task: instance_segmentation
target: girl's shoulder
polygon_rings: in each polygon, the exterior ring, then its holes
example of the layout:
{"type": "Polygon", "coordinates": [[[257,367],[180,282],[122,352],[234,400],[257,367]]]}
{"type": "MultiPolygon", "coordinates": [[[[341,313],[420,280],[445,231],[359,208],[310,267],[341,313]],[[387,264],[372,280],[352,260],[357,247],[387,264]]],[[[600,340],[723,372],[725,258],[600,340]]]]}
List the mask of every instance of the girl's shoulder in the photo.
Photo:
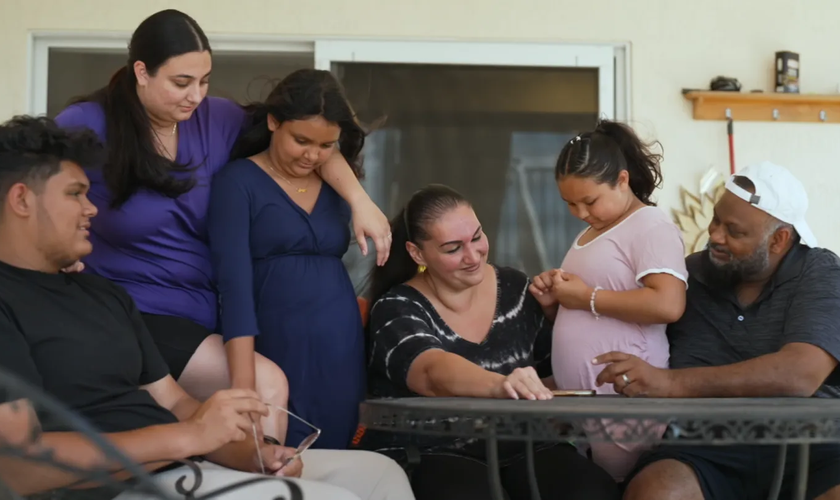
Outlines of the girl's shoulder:
{"type": "Polygon", "coordinates": [[[260,167],[256,165],[253,161],[247,158],[241,158],[230,161],[226,164],[214,175],[213,180],[214,185],[243,186],[250,184],[255,180],[262,182],[266,179],[260,175],[260,167]]]}
{"type": "Polygon", "coordinates": [[[240,128],[246,115],[244,108],[239,104],[229,99],[215,96],[207,96],[198,108],[204,107],[211,116],[214,121],[218,121],[222,123],[231,123],[240,128]]]}
{"type": "Polygon", "coordinates": [[[99,136],[100,140],[104,141],[106,133],[106,118],[104,110],[99,103],[90,101],[74,103],[63,110],[55,117],[55,121],[60,127],[68,129],[83,127],[91,130],[99,136]]]}
{"type": "Polygon", "coordinates": [[[664,210],[656,206],[648,206],[640,209],[625,220],[621,225],[622,231],[618,232],[629,236],[635,239],[652,233],[676,234],[680,233],[679,227],[675,223],[664,210]]]}
{"type": "Polygon", "coordinates": [[[636,215],[639,219],[647,222],[648,223],[665,223],[674,225],[674,223],[663,209],[657,206],[647,206],[638,210],[636,215]]]}

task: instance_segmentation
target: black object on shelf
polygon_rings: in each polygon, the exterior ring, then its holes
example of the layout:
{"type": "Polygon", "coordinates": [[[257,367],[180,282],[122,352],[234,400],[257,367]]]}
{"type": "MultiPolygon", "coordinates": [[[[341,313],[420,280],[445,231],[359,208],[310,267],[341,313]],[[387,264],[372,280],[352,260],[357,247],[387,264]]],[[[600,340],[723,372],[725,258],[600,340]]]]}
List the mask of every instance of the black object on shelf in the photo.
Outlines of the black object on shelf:
{"type": "Polygon", "coordinates": [[[741,89],[741,84],[737,79],[732,77],[718,76],[711,81],[710,86],[710,90],[715,91],[724,91],[739,92],[741,89]]]}
{"type": "Polygon", "coordinates": [[[800,93],[800,88],[799,80],[800,76],[800,67],[799,54],[788,51],[780,51],[775,53],[775,91],[778,93],[800,93]]]}

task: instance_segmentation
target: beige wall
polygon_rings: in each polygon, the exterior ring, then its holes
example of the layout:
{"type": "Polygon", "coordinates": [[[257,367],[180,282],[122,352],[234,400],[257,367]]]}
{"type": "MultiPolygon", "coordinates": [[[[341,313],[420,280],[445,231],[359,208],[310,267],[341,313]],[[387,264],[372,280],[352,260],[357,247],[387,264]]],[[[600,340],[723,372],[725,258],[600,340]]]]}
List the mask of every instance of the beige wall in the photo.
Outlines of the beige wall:
{"type": "MultiPolygon", "coordinates": [[[[25,110],[28,31],[33,30],[132,30],[146,15],[169,6],[191,13],[208,32],[224,33],[248,32],[306,36],[453,39],[457,40],[600,41],[629,41],[632,45],[632,111],[635,125],[646,135],[659,138],[665,146],[665,188],[659,197],[664,208],[678,206],[678,186],[695,184],[702,172],[711,166],[728,169],[724,122],[694,122],[688,105],[679,94],[682,87],[703,87],[717,74],[737,76],[747,88],[771,88],[773,52],[788,49],[801,53],[803,92],[835,93],[840,83],[839,29],[840,3],[835,0],[737,0],[710,0],[700,3],[677,0],[603,0],[596,2],[561,0],[422,0],[310,0],[305,2],[284,0],[186,0],[182,1],[30,0],[0,0],[0,118],[25,110]]],[[[787,165],[804,181],[812,199],[811,224],[824,246],[840,251],[840,231],[832,231],[840,211],[840,197],[836,193],[840,180],[840,125],[736,122],[737,162],[743,164],[768,159],[787,165]]]]}

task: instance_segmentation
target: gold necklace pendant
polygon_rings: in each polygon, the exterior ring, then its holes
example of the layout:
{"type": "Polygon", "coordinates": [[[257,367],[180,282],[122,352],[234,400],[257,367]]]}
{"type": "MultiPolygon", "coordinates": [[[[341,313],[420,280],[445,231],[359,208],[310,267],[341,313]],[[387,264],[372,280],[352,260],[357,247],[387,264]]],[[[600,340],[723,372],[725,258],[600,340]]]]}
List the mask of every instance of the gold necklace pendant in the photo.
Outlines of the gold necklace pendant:
{"type": "Polygon", "coordinates": [[[269,161],[268,166],[272,172],[287,183],[294,189],[295,189],[297,193],[306,193],[308,190],[308,179],[305,187],[299,187],[294,185],[290,180],[280,173],[279,169],[277,168],[269,161]]]}

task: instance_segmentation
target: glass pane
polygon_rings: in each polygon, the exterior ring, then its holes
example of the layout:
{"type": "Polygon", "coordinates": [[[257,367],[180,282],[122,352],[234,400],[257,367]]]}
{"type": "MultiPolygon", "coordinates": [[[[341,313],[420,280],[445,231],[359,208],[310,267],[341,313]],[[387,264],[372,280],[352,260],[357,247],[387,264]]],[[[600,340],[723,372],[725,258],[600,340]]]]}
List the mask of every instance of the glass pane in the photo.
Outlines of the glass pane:
{"type": "Polygon", "coordinates": [[[47,108],[47,116],[54,117],[59,113],[74,99],[88,94],[106,85],[115,71],[120,67],[126,64],[127,56],[127,50],[121,51],[89,51],[51,48],[49,52],[47,108]]]}
{"type": "Polygon", "coordinates": [[[266,53],[246,53],[214,52],[212,76],[208,94],[228,98],[240,103],[247,103],[264,100],[275,86],[289,74],[299,69],[314,68],[314,60],[312,54],[266,53]]]}
{"type": "MultiPolygon", "coordinates": [[[[579,130],[592,127],[598,116],[598,76],[597,69],[496,67],[436,65],[344,63],[335,68],[363,123],[385,122],[369,136],[365,150],[366,190],[391,218],[415,190],[430,183],[444,183],[458,190],[472,202],[491,243],[491,260],[498,265],[517,267],[530,275],[559,265],[574,238],[585,225],[571,216],[558,194],[553,173],[555,161],[564,144],[579,130]]],[[[353,247],[345,260],[359,292],[363,292],[374,257],[363,258],[353,247]]]]}

